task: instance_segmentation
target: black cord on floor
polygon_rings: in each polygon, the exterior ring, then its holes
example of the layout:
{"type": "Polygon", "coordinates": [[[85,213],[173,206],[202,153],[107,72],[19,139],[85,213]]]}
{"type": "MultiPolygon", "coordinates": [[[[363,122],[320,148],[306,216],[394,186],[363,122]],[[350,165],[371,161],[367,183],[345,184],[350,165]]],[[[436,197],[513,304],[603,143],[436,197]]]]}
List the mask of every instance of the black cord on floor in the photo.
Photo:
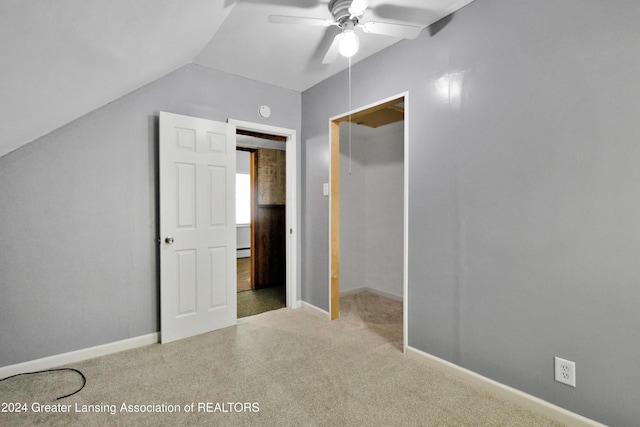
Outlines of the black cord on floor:
{"type": "Polygon", "coordinates": [[[72,371],[78,373],[82,377],[83,383],[81,387],[77,390],[71,393],[57,398],[56,401],[64,398],[69,397],[79,392],[83,389],[86,384],[86,378],[83,373],[76,369],[72,368],[58,368],[56,369],[51,369],[39,371],[29,372],[16,374],[2,379],[0,381],[4,381],[16,377],[26,375],[36,374],[49,372],[62,371],[72,371]]]}

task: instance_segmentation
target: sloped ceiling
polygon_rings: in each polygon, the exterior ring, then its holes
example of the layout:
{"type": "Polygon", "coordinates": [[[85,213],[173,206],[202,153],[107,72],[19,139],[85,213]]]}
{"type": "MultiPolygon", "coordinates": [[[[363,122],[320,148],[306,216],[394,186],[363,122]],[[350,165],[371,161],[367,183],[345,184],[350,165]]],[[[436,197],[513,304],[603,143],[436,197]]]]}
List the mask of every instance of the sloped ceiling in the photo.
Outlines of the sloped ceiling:
{"type": "Polygon", "coordinates": [[[197,0],[1,0],[0,5],[0,119],[3,131],[0,135],[0,156],[73,120],[192,61],[202,50],[231,12],[234,4],[227,4],[223,1],[197,0]]]}
{"type": "MultiPolygon", "coordinates": [[[[58,128],[186,64],[195,63],[300,92],[348,67],[345,57],[330,65],[321,65],[325,50],[335,35],[336,27],[327,28],[268,24],[267,17],[271,14],[330,18],[328,0],[11,0],[1,0],[0,5],[0,121],[3,131],[0,135],[0,156],[58,128]]],[[[365,20],[411,23],[426,27],[471,2],[473,0],[370,0],[365,20]]],[[[395,38],[366,34],[361,36],[361,50],[352,60],[356,62],[399,41],[395,38]]]]}
{"type": "MultiPolygon", "coordinates": [[[[228,18],[193,62],[213,68],[298,91],[303,91],[346,68],[348,64],[347,58],[339,57],[335,63],[323,66],[322,61],[330,44],[339,32],[337,27],[326,28],[300,25],[286,25],[268,24],[268,15],[285,15],[326,19],[333,20],[328,8],[329,0],[240,0],[228,18]]],[[[425,27],[449,15],[473,0],[367,0],[368,6],[361,22],[373,21],[409,24],[425,27]]],[[[353,64],[398,42],[399,38],[360,33],[360,49],[352,59],[353,64]]]]}

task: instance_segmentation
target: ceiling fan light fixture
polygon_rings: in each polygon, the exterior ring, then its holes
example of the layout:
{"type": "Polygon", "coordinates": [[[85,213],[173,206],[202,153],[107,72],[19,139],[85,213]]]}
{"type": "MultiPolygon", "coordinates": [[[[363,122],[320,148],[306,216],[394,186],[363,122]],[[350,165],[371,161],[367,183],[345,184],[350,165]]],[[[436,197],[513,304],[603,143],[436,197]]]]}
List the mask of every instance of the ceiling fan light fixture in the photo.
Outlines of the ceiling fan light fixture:
{"type": "Polygon", "coordinates": [[[365,16],[370,0],[328,0],[328,8],[334,20],[318,18],[277,15],[269,15],[269,22],[280,24],[298,24],[327,27],[332,26],[338,26],[342,31],[334,37],[323,59],[321,64],[332,64],[339,55],[350,58],[359,51],[359,39],[355,29],[360,28],[363,32],[404,39],[414,39],[419,36],[424,27],[416,25],[396,23],[368,21],[365,16]]]}
{"type": "Polygon", "coordinates": [[[358,51],[359,47],[359,39],[354,29],[346,29],[342,32],[341,36],[339,48],[340,54],[345,57],[350,57],[354,55],[358,51]]]}

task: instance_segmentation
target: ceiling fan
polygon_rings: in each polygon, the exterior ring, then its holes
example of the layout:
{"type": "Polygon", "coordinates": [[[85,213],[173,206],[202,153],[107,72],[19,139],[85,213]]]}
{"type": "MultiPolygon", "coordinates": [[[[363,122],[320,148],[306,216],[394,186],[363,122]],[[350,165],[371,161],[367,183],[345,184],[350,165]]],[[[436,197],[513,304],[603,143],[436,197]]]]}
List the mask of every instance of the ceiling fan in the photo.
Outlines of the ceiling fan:
{"type": "Polygon", "coordinates": [[[269,23],[286,24],[299,24],[325,27],[336,26],[343,30],[334,39],[325,56],[322,63],[327,64],[333,63],[340,54],[346,57],[352,57],[359,49],[359,38],[354,29],[360,28],[366,33],[376,34],[408,39],[416,38],[424,28],[419,26],[402,24],[379,22],[360,22],[368,5],[368,0],[330,0],[328,8],[334,20],[317,18],[276,15],[270,15],[268,19],[269,23]]]}

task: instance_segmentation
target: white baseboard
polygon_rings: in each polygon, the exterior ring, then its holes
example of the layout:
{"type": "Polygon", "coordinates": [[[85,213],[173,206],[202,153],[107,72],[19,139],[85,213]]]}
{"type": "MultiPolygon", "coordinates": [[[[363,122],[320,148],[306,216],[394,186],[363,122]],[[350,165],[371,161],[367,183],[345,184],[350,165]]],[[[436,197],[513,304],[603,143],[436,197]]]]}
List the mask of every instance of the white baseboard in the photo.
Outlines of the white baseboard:
{"type": "Polygon", "coordinates": [[[251,250],[249,249],[237,249],[237,257],[238,259],[243,258],[249,258],[251,255],[251,250]]]}
{"type": "Polygon", "coordinates": [[[298,300],[299,301],[294,301],[289,308],[296,309],[302,308],[301,307],[302,301],[298,300]]]}
{"type": "Polygon", "coordinates": [[[552,419],[565,425],[576,426],[604,427],[604,425],[555,405],[536,397],[498,382],[490,379],[472,371],[409,346],[406,348],[406,353],[409,358],[422,362],[439,371],[453,376],[465,382],[481,388],[506,400],[513,402],[534,412],[552,419]]]}
{"type": "Polygon", "coordinates": [[[4,378],[21,373],[37,371],[55,368],[59,366],[80,362],[89,359],[132,349],[159,342],[159,333],[153,333],[149,334],[106,344],[61,354],[47,357],[4,367],[0,367],[0,378],[4,378]]]}
{"type": "Polygon", "coordinates": [[[329,313],[326,311],[304,301],[300,301],[300,307],[301,309],[306,310],[325,319],[329,319],[330,317],[329,313]]]}
{"type": "Polygon", "coordinates": [[[372,288],[366,287],[361,287],[359,288],[342,291],[340,292],[340,296],[345,296],[357,293],[364,292],[369,292],[389,299],[402,302],[404,297],[390,293],[372,288]]]}

